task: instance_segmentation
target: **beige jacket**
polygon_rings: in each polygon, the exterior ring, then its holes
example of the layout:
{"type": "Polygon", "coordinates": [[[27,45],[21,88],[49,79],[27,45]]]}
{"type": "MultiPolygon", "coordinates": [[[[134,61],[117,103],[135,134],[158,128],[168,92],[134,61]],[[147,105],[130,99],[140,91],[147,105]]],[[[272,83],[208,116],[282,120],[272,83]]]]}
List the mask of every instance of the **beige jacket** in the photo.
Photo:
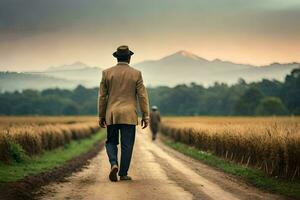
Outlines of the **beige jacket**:
{"type": "Polygon", "coordinates": [[[137,102],[139,103],[140,109],[142,113],[143,118],[149,118],[149,108],[148,97],[147,92],[144,85],[141,72],[131,67],[126,63],[119,63],[115,66],[110,68],[103,71],[102,75],[102,79],[100,84],[98,100],[98,109],[100,118],[106,118],[106,125],[119,124],[129,124],[136,125],[138,124],[137,107],[137,102]]]}

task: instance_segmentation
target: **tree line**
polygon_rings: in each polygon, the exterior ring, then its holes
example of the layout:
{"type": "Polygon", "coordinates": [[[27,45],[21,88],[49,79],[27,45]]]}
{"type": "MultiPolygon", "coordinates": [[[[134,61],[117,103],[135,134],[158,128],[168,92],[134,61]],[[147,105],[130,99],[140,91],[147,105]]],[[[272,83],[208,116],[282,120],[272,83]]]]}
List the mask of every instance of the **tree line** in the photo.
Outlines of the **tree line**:
{"type": "MultiPolygon", "coordinates": [[[[158,106],[162,114],[167,115],[240,115],[250,116],[259,115],[263,116],[272,115],[300,115],[300,69],[298,68],[293,70],[290,74],[286,76],[284,82],[273,80],[263,80],[258,82],[246,83],[242,78],[235,85],[228,85],[224,83],[214,83],[214,85],[207,87],[194,83],[188,85],[183,84],[172,87],[161,86],[148,89],[150,104],[158,106]]],[[[98,88],[86,88],[80,85],[73,90],[57,89],[48,89],[40,91],[27,89],[21,92],[17,91],[13,92],[4,92],[0,94],[0,115],[97,115],[97,104],[98,88]]]]}

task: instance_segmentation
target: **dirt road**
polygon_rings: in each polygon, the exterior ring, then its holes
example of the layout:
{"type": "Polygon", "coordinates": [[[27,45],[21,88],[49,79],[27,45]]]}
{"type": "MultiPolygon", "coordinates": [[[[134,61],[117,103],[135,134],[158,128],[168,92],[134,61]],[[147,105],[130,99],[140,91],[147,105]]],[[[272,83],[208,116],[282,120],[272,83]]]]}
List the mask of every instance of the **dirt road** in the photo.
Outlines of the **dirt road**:
{"type": "Polygon", "coordinates": [[[89,164],[85,169],[69,177],[66,182],[60,183],[54,183],[46,186],[41,189],[43,194],[40,199],[51,200],[67,199],[108,200],[138,200],[142,199],[157,200],[185,200],[194,199],[209,200],[213,199],[217,200],[254,199],[274,200],[285,199],[282,197],[263,192],[223,173],[215,170],[199,162],[185,156],[165,146],[158,141],[153,143],[150,139],[150,134],[146,131],[139,130],[137,134],[133,158],[129,174],[133,177],[133,181],[122,182],[113,183],[108,180],[108,175],[110,168],[105,150],[104,148],[89,164]]]}

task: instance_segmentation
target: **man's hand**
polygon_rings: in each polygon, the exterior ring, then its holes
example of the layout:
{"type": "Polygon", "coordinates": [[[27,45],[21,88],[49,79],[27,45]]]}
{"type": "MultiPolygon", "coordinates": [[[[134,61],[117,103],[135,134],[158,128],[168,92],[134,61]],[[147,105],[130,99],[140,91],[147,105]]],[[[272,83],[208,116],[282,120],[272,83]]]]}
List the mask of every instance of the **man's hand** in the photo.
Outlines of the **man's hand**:
{"type": "Polygon", "coordinates": [[[106,128],[107,126],[105,118],[99,118],[99,126],[102,128],[106,128]]]}
{"type": "Polygon", "coordinates": [[[142,129],[146,129],[144,128],[148,127],[149,123],[149,119],[147,118],[145,118],[141,120],[141,123],[142,129]]]}

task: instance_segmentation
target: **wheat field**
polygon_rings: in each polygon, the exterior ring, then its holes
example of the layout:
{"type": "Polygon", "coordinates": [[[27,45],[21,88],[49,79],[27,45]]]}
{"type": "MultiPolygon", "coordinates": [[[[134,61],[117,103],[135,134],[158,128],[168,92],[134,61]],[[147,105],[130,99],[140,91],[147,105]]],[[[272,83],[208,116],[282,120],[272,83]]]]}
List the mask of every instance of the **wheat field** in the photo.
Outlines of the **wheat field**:
{"type": "Polygon", "coordinates": [[[228,160],[248,166],[259,168],[269,175],[296,179],[300,178],[300,117],[257,117],[253,118],[241,117],[170,117],[165,118],[161,126],[161,132],[166,135],[171,137],[176,140],[195,147],[201,150],[209,152],[228,160]]]}
{"type": "Polygon", "coordinates": [[[30,156],[42,153],[45,150],[51,150],[69,143],[73,140],[78,140],[89,136],[97,132],[99,128],[95,117],[0,117],[0,161],[9,162],[13,159],[14,148],[18,147],[28,155],[30,156]]]}

